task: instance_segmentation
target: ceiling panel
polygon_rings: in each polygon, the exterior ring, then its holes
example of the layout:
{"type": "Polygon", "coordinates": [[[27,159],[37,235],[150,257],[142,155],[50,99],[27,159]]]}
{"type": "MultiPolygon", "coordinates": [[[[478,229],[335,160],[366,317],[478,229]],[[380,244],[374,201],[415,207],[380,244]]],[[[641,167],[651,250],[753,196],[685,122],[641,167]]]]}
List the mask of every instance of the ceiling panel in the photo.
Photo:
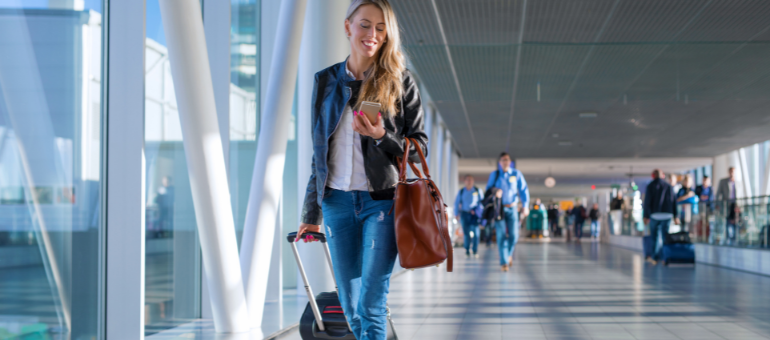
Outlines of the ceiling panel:
{"type": "Polygon", "coordinates": [[[435,102],[464,157],[494,157],[502,150],[509,150],[517,157],[666,157],[677,156],[708,157],[770,138],[770,109],[770,70],[770,1],[752,0],[657,0],[635,1],[603,0],[528,0],[454,0],[419,0],[392,0],[402,27],[405,48],[414,70],[435,102]],[[458,92],[437,19],[441,21],[460,88],[458,92]],[[460,102],[462,94],[471,122],[469,129],[460,102]],[[579,118],[580,112],[596,112],[597,118],[579,118]],[[524,20],[523,42],[519,43],[521,20],[524,20]],[[473,149],[478,144],[479,156],[473,149]]]}

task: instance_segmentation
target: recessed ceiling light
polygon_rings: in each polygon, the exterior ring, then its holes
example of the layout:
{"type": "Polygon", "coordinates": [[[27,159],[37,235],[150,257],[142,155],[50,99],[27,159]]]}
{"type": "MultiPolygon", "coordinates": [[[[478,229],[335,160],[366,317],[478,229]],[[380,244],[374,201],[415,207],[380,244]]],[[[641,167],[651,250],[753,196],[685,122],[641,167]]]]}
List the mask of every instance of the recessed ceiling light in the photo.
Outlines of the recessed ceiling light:
{"type": "Polygon", "coordinates": [[[579,113],[579,117],[582,118],[595,118],[599,115],[595,112],[581,112],[583,113],[579,113]]]}
{"type": "Polygon", "coordinates": [[[551,135],[553,136],[551,137],[555,138],[559,138],[559,134],[557,133],[555,133],[551,135]]]}
{"type": "Polygon", "coordinates": [[[570,141],[561,141],[557,144],[560,146],[571,146],[572,144],[572,142],[570,141]]]}

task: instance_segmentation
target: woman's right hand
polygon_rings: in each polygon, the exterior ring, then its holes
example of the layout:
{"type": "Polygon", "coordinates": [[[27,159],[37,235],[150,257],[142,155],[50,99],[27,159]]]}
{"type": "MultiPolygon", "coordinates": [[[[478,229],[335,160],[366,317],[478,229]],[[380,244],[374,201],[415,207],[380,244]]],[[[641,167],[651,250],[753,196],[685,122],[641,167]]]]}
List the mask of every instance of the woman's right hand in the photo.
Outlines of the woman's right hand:
{"type": "MultiPolygon", "coordinates": [[[[297,235],[295,239],[295,242],[299,242],[300,239],[305,232],[315,232],[320,233],[321,231],[321,226],[319,225],[314,225],[305,223],[301,223],[297,232],[297,235]]],[[[312,235],[308,235],[308,237],[303,239],[306,244],[309,240],[311,242],[318,241],[318,239],[315,239],[312,235]]]]}

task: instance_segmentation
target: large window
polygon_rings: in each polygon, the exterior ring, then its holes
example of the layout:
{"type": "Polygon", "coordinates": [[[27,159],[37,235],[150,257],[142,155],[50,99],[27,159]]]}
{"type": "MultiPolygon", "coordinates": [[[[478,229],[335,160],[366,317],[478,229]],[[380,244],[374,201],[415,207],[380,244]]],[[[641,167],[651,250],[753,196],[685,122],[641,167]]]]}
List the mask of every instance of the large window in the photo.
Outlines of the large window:
{"type": "Polygon", "coordinates": [[[102,151],[102,8],[101,1],[56,1],[0,0],[0,131],[0,339],[90,339],[99,337],[103,302],[102,240],[103,228],[101,209],[102,151]]]}
{"type": "Polygon", "coordinates": [[[182,138],[181,125],[176,101],[158,0],[148,0],[146,6],[145,91],[145,158],[146,162],[145,213],[146,242],[145,249],[146,258],[145,275],[145,334],[152,334],[201,317],[201,254],[188,171],[182,138]]]}

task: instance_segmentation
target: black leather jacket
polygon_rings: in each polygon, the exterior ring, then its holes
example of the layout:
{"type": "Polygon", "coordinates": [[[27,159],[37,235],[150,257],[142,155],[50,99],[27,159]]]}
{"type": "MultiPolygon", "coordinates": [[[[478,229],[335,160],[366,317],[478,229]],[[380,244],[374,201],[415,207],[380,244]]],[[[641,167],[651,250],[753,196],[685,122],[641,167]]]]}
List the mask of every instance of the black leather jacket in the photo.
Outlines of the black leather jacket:
{"type": "MultiPolygon", "coordinates": [[[[320,225],[323,218],[321,203],[325,192],[328,174],[327,162],[331,137],[336,130],[346,105],[356,103],[361,81],[357,81],[349,76],[346,71],[346,62],[342,62],[316,73],[311,108],[314,152],[312,166],[312,172],[306,189],[301,222],[311,224],[320,225]]],[[[406,70],[403,75],[403,94],[397,106],[403,110],[398,114],[383,112],[383,122],[386,133],[378,145],[371,137],[361,136],[361,143],[365,170],[368,181],[369,192],[373,200],[392,200],[398,178],[397,158],[404,155],[405,137],[416,139],[427,158],[427,147],[428,137],[424,131],[424,114],[418,88],[410,72],[406,70]]],[[[416,163],[421,162],[413,145],[410,148],[409,159],[416,163]]]]}

